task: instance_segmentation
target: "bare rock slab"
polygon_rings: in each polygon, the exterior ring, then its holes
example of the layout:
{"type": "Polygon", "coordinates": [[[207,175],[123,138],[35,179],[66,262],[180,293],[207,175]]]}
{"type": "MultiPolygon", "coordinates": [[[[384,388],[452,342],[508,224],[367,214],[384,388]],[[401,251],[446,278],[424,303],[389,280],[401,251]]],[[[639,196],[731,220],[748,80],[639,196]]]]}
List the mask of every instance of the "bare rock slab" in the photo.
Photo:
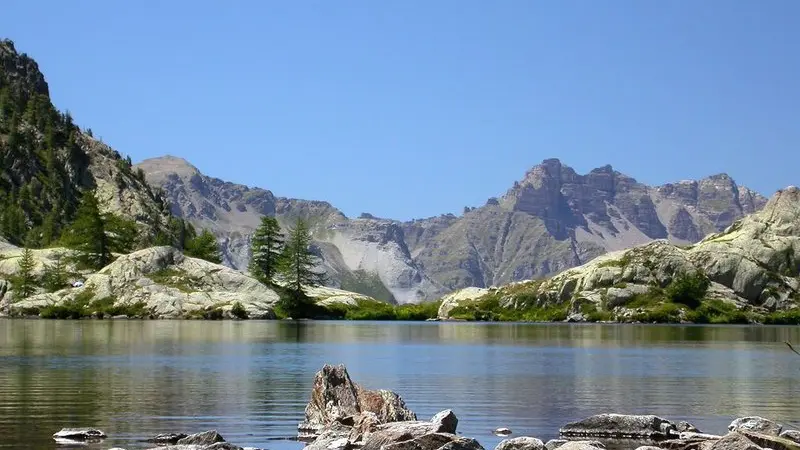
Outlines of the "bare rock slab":
{"type": "Polygon", "coordinates": [[[532,437],[523,436],[504,440],[499,443],[495,448],[495,450],[545,450],[545,444],[539,439],[532,437]]]}
{"type": "Polygon", "coordinates": [[[775,436],[779,436],[782,430],[782,425],[768,419],[757,416],[747,416],[749,417],[737,418],[728,426],[728,431],[751,431],[775,436]]]}
{"type": "Polygon", "coordinates": [[[672,435],[677,435],[675,423],[654,415],[635,415],[615,414],[611,413],[592,416],[577,422],[569,423],[559,430],[561,435],[567,437],[590,437],[614,439],[664,439],[672,435]]]}
{"type": "Polygon", "coordinates": [[[108,436],[102,431],[97,429],[87,428],[62,428],[61,430],[53,434],[53,438],[74,441],[90,441],[105,439],[108,436]]]}

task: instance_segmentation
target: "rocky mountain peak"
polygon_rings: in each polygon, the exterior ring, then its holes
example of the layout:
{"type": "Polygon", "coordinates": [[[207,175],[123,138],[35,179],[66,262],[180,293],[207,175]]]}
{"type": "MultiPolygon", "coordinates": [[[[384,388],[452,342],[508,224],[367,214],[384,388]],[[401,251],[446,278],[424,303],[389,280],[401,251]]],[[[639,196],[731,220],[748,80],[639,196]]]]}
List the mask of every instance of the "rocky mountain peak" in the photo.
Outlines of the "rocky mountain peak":
{"type": "Polygon", "coordinates": [[[49,97],[49,87],[36,61],[29,57],[24,53],[18,53],[12,40],[4,39],[0,41],[0,69],[8,78],[11,84],[28,94],[37,94],[49,97]]]}

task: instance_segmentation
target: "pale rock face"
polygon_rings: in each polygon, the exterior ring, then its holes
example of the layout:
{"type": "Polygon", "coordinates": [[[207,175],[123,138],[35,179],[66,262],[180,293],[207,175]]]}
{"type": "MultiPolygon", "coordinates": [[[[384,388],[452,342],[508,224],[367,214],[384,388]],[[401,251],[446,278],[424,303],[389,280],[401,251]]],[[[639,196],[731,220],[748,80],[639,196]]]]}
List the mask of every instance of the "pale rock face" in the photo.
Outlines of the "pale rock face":
{"type": "Polygon", "coordinates": [[[735,220],[762,208],[767,200],[721,173],[699,181],[688,181],[652,188],[605,165],[582,176],[556,159],[548,159],[534,167],[501,198],[493,198],[480,208],[465,208],[462,216],[450,214],[402,223],[365,214],[357,219],[349,219],[328,203],[279,198],[267,190],[246,187],[205,176],[187,162],[171,156],[144,161],[138,166],[146,172],[149,183],[164,188],[175,212],[198,226],[211,228],[220,239],[226,264],[243,270],[249,259],[249,238],[262,215],[275,215],[283,226],[289,226],[296,217],[306,217],[313,225],[315,247],[331,285],[396,303],[413,303],[436,299],[449,292],[468,287],[488,287],[522,280],[544,278],[587,262],[607,252],[622,250],[658,239],[681,245],[694,243],[710,233],[720,232],[735,220]]]}
{"type": "MultiPolygon", "coordinates": [[[[712,282],[705,297],[725,301],[738,307],[749,305],[770,311],[790,308],[800,303],[800,189],[790,187],[775,194],[761,211],[739,220],[720,233],[712,234],[693,246],[676,246],[665,240],[658,240],[626,250],[611,252],[596,258],[581,266],[570,269],[540,283],[535,292],[540,302],[560,303],[566,301],[586,300],[598,304],[604,299],[611,308],[621,305],[636,295],[645,293],[653,286],[667,286],[676,276],[701,272],[706,274],[712,282]]],[[[447,318],[450,310],[461,302],[479,299],[493,291],[482,291],[468,288],[446,296],[440,310],[440,318],[447,318]]],[[[497,289],[500,295],[513,290],[514,283],[497,289]]]]}
{"type": "Polygon", "coordinates": [[[182,317],[194,310],[218,307],[227,315],[235,302],[240,302],[252,318],[274,318],[273,307],[279,299],[277,294],[256,280],[233,269],[198,259],[186,257],[179,251],[171,247],[155,247],[138,251],[121,257],[95,274],[89,275],[83,287],[66,289],[50,294],[40,294],[13,304],[11,308],[41,307],[74,299],[81,291],[90,290],[94,292],[94,299],[116,298],[115,304],[130,305],[143,302],[155,317],[172,318],[182,317]]]}

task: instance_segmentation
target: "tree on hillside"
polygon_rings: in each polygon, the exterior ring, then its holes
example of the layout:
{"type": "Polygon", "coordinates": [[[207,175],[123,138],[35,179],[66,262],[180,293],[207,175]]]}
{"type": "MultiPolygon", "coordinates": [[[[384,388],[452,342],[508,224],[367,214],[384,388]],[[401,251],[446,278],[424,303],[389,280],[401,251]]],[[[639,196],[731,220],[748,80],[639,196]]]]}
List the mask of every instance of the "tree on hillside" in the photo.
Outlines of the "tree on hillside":
{"type": "Polygon", "coordinates": [[[207,261],[219,264],[221,263],[221,256],[218,244],[216,238],[210,231],[206,229],[198,236],[189,242],[185,251],[186,254],[192,257],[203,259],[207,261]]]}
{"type": "Polygon", "coordinates": [[[256,230],[252,238],[251,249],[252,256],[249,267],[249,271],[252,276],[266,284],[272,284],[274,277],[278,270],[283,250],[284,239],[281,232],[280,226],[275,217],[262,217],[260,226],[256,230]]]}
{"type": "Polygon", "coordinates": [[[111,254],[108,237],[106,233],[106,224],[100,211],[98,199],[93,191],[87,191],[83,194],[75,219],[62,238],[64,246],[77,251],[76,261],[89,268],[100,269],[109,263],[111,259],[111,254]]]}
{"type": "Polygon", "coordinates": [[[284,250],[281,267],[281,273],[285,282],[288,295],[281,299],[281,307],[292,317],[297,318],[305,316],[313,304],[303,291],[303,286],[315,286],[323,284],[325,280],[324,274],[315,270],[316,257],[311,251],[311,234],[307,224],[303,219],[298,219],[293,229],[291,229],[284,250]]]}
{"type": "Polygon", "coordinates": [[[67,280],[68,276],[65,260],[62,254],[59,253],[54,256],[55,262],[53,265],[44,264],[43,285],[47,292],[54,292],[68,286],[67,280]]]}
{"type": "Polygon", "coordinates": [[[13,281],[15,294],[19,299],[30,297],[35,291],[36,287],[35,283],[36,281],[33,272],[36,263],[31,249],[26,247],[23,251],[20,259],[18,262],[18,272],[13,281]]]}

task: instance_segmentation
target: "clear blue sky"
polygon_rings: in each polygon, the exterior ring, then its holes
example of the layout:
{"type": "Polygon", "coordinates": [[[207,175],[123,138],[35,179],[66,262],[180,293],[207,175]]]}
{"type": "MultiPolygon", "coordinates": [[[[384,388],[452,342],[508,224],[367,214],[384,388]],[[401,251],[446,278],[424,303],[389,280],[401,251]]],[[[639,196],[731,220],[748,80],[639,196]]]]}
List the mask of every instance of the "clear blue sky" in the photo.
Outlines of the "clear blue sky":
{"type": "Polygon", "coordinates": [[[0,31],[41,64],[57,107],[70,110],[78,123],[136,161],[165,154],[186,157],[208,175],[270,189],[277,195],[327,200],[351,216],[364,212],[400,219],[431,216],[483,204],[488,197],[500,195],[529,168],[545,158],[557,157],[581,173],[608,163],[643,182],[656,184],[724,172],[766,195],[789,184],[800,184],[800,1],[673,0],[537,1],[533,0],[261,1],[55,1],[3,0],[0,31]]]}

